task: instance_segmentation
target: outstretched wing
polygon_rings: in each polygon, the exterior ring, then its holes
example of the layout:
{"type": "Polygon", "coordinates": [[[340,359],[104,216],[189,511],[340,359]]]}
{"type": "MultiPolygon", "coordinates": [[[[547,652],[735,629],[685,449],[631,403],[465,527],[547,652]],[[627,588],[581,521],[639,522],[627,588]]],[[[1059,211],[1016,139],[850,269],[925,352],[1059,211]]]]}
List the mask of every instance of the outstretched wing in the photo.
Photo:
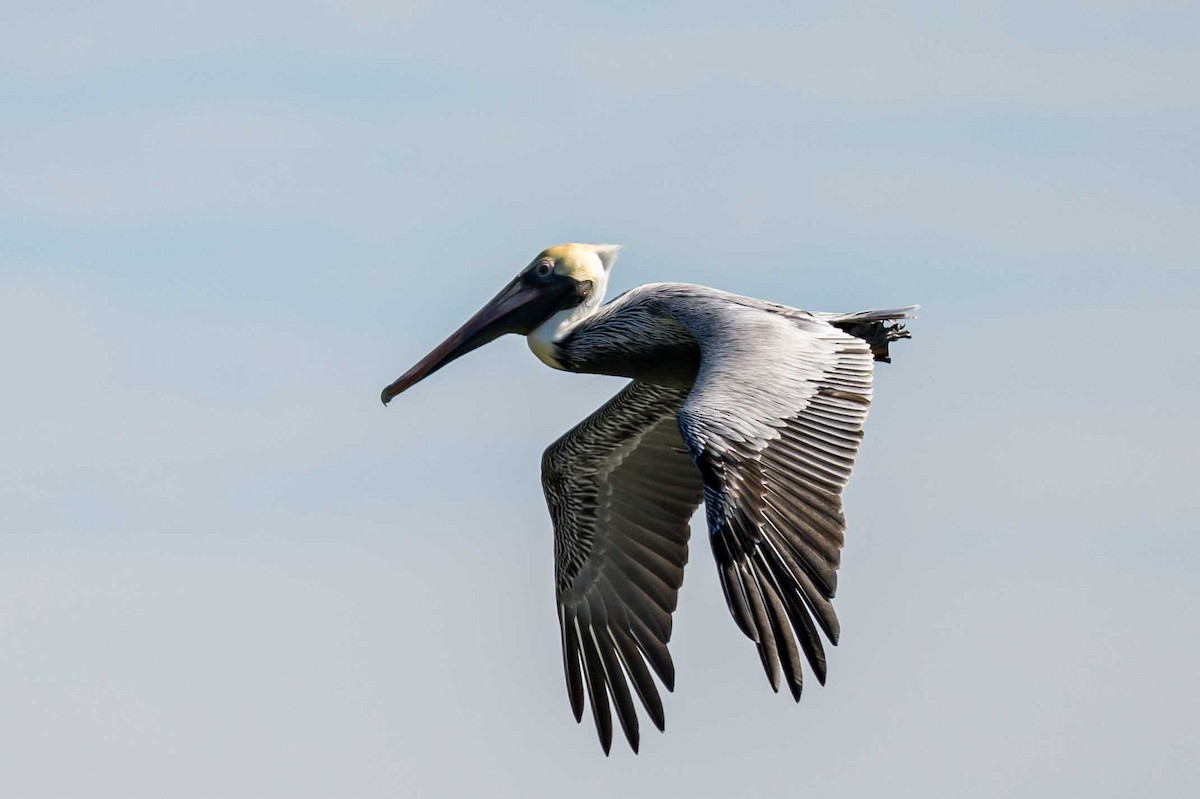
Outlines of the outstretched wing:
{"type": "Polygon", "coordinates": [[[674,669],[667,647],[687,554],[690,518],[701,500],[702,486],[698,471],[681,438],[675,415],[688,391],[634,382],[547,449],[542,462],[542,482],[555,530],[556,586],[567,688],[577,722],[582,717],[585,688],[604,751],[609,752],[612,735],[610,697],[628,741],[636,753],[639,741],[638,720],[630,684],[659,730],[665,726],[662,704],[650,668],[670,691],[674,685],[674,669]]]}
{"type": "Polygon", "coordinates": [[[800,313],[786,316],[737,302],[713,303],[703,319],[686,319],[701,348],[701,364],[693,390],[678,415],[681,432],[702,474],[710,539],[727,604],[738,625],[756,644],[771,685],[778,692],[781,672],[797,702],[802,690],[801,650],[822,684],[826,673],[825,653],[817,625],[835,645],[840,631],[832,605],[845,525],[840,494],[850,475],[871,398],[872,354],[867,343],[814,316],[800,313]]]}

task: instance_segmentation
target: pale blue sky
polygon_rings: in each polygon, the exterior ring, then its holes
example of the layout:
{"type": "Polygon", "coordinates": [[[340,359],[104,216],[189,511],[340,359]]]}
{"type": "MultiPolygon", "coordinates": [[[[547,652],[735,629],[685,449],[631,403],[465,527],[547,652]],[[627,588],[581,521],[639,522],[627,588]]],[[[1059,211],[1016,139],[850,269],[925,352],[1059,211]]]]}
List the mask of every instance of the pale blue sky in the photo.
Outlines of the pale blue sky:
{"type": "Polygon", "coordinates": [[[1193,796],[1199,788],[1194,674],[1200,655],[1197,333],[1192,319],[1200,301],[1199,6],[1185,3],[862,4],[708,3],[43,3],[0,12],[0,406],[0,793],[23,797],[724,796],[1193,796]],[[536,473],[542,448],[617,390],[617,380],[552,373],[511,338],[462,360],[383,410],[377,392],[490,296],[543,246],[569,240],[623,242],[612,289],[665,279],[696,282],[822,311],[923,303],[922,317],[879,378],[865,446],[847,497],[850,524],[838,604],[844,632],[825,688],[809,687],[800,706],[770,692],[754,653],[725,612],[699,518],[676,627],[677,692],[666,699],[668,734],[645,734],[641,755],[602,756],[589,723],[574,725],[563,688],[553,605],[551,532],[536,473]]]}

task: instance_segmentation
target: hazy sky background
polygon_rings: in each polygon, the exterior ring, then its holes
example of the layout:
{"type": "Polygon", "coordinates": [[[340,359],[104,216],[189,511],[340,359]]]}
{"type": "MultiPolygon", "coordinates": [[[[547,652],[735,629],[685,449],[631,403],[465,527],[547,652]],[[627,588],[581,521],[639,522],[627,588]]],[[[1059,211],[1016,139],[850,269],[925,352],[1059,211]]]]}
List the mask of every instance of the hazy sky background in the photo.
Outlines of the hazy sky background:
{"type": "Polygon", "coordinates": [[[786,796],[1194,796],[1200,788],[1200,554],[1198,308],[1200,301],[1200,6],[1190,3],[892,4],[640,2],[27,3],[0,11],[0,551],[0,794],[11,797],[786,796]],[[753,650],[725,612],[700,518],[676,624],[677,691],[666,698],[667,735],[649,730],[635,759],[619,740],[605,760],[590,723],[574,725],[563,686],[553,601],[551,532],[537,475],[541,449],[619,389],[619,380],[553,373],[512,337],[466,358],[383,410],[377,392],[487,299],[543,246],[569,240],[624,242],[612,290],[663,279],[696,282],[822,311],[923,303],[922,318],[880,374],[866,441],[847,499],[850,524],[837,606],[844,628],[825,689],[810,684],[800,705],[770,691],[753,650]]]}

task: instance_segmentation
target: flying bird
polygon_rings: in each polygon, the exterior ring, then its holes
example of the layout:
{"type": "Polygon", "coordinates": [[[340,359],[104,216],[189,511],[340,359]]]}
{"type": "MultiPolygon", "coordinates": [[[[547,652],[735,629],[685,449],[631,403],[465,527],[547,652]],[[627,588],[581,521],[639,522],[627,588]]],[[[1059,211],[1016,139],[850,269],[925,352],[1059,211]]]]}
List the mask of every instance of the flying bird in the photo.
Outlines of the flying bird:
{"type": "Polygon", "coordinates": [[[901,323],[918,306],[853,313],[810,312],[695,285],[662,282],[638,287],[603,305],[603,297],[620,246],[574,243],[547,248],[458,330],[381,393],[384,403],[463,355],[509,332],[524,335],[535,356],[554,369],[631,378],[612,399],[548,447],[541,461],[542,483],[554,528],[556,597],[567,692],[577,723],[587,701],[606,755],[611,748],[613,710],[633,751],[639,750],[639,723],[634,694],[657,729],[664,730],[664,709],[654,678],[673,691],[675,671],[667,646],[687,556],[690,517],[704,501],[709,538],[725,600],[737,626],[754,643],[773,690],[783,682],[798,702],[803,684],[802,659],[822,685],[827,674],[822,635],[836,645],[840,628],[833,606],[845,524],[840,493],[850,476],[871,398],[873,361],[889,361],[889,343],[910,336],[901,323]]]}

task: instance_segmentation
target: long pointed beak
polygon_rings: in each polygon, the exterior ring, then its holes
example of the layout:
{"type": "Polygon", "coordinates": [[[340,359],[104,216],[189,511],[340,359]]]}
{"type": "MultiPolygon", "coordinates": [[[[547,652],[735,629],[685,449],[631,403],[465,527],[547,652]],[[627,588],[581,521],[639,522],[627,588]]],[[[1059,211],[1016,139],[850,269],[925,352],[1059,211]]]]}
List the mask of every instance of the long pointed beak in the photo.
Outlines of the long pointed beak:
{"type": "Polygon", "coordinates": [[[488,303],[443,342],[395,381],[382,390],[381,399],[385,405],[396,396],[459,357],[507,333],[526,333],[548,314],[547,305],[557,304],[561,294],[551,286],[529,285],[518,276],[488,303]]]}

